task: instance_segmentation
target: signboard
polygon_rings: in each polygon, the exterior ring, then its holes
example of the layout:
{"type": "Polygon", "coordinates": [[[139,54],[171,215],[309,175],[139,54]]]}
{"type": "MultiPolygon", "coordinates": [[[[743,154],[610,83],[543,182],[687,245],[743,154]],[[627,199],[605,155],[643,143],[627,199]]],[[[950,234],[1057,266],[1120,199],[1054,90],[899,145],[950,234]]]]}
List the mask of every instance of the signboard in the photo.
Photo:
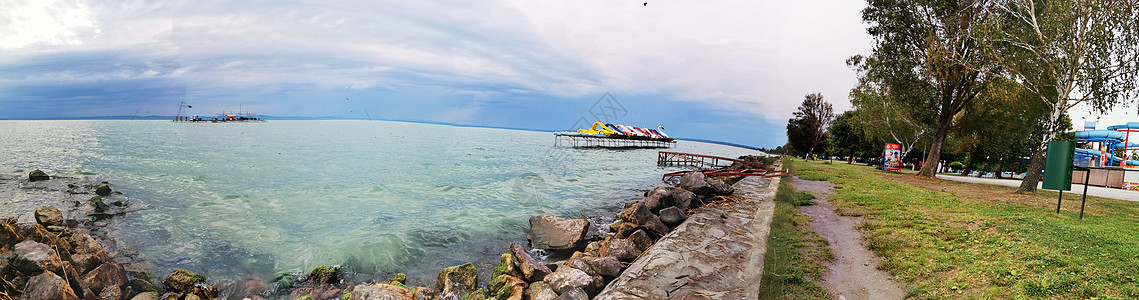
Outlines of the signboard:
{"type": "Polygon", "coordinates": [[[899,170],[901,167],[902,160],[900,151],[901,145],[896,143],[886,143],[885,147],[883,165],[884,169],[889,170],[899,170]]]}

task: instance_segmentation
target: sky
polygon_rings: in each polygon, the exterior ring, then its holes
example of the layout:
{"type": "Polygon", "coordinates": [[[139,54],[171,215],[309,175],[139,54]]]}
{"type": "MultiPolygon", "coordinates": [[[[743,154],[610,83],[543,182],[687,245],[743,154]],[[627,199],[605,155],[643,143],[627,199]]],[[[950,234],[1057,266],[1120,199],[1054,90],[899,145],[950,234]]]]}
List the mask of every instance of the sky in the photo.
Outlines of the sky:
{"type": "Polygon", "coordinates": [[[364,118],[567,131],[580,123],[599,119],[595,105],[600,99],[624,109],[604,114],[606,121],[644,127],[664,126],[672,136],[716,140],[770,148],[786,143],[785,124],[807,93],[820,93],[839,112],[851,109],[847,94],[856,83],[856,74],[844,64],[849,56],[868,53],[872,43],[859,16],[866,3],[858,0],[748,1],[631,1],[595,0],[551,1],[499,0],[442,3],[426,1],[164,1],[0,0],[0,119],[84,118],[102,116],[175,115],[181,102],[193,106],[189,113],[203,115],[240,110],[275,116],[364,118]]]}

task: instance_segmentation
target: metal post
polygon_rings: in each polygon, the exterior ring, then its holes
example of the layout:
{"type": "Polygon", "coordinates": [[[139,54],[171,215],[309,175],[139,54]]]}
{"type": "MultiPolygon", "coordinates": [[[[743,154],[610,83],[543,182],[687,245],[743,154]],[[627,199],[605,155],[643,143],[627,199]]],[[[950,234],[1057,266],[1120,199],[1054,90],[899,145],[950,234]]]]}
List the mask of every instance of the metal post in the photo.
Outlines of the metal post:
{"type": "Polygon", "coordinates": [[[1056,213],[1059,213],[1060,211],[1062,198],[1063,196],[1063,189],[1059,190],[1059,196],[1057,204],[1056,213]]]}
{"type": "Polygon", "coordinates": [[[1082,221],[1082,217],[1084,213],[1084,207],[1086,203],[1086,199],[1088,186],[1088,182],[1090,179],[1090,169],[1089,169],[1085,178],[1085,184],[1084,191],[1081,203],[1081,208],[1079,217],[1082,221]]]}

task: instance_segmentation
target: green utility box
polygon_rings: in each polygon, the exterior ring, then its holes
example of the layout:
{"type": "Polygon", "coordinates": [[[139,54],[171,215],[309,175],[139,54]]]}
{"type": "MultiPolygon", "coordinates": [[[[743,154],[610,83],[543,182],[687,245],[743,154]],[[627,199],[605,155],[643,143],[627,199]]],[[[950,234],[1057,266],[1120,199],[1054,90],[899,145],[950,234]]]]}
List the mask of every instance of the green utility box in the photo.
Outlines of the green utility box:
{"type": "Polygon", "coordinates": [[[1047,149],[1046,164],[1044,171],[1044,179],[1042,189],[1059,190],[1071,190],[1072,170],[1075,144],[1068,141],[1053,141],[1048,143],[1047,149]]]}

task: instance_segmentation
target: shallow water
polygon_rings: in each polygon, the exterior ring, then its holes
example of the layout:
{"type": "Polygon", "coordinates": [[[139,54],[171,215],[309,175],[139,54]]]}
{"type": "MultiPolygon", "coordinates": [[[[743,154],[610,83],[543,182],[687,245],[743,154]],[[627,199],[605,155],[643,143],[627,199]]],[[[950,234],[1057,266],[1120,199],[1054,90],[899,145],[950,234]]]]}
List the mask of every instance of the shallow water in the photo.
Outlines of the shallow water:
{"type": "MultiPolygon", "coordinates": [[[[551,214],[566,217],[609,215],[660,182],[660,175],[680,168],[656,166],[656,149],[636,150],[579,149],[554,147],[551,133],[378,121],[271,121],[267,123],[188,124],[159,121],[0,121],[0,174],[17,174],[40,168],[56,176],[92,176],[106,181],[130,198],[137,212],[113,219],[107,228],[126,245],[139,252],[138,260],[163,275],[178,267],[193,270],[235,287],[254,276],[270,283],[275,275],[299,272],[320,265],[344,265],[366,277],[385,277],[397,272],[407,273],[411,284],[429,284],[440,268],[467,262],[493,263],[512,241],[524,243],[530,215],[551,214]]],[[[758,152],[745,149],[681,140],[672,150],[731,157],[758,152]]],[[[0,215],[19,213],[23,206],[8,204],[0,206],[0,215]]]]}

